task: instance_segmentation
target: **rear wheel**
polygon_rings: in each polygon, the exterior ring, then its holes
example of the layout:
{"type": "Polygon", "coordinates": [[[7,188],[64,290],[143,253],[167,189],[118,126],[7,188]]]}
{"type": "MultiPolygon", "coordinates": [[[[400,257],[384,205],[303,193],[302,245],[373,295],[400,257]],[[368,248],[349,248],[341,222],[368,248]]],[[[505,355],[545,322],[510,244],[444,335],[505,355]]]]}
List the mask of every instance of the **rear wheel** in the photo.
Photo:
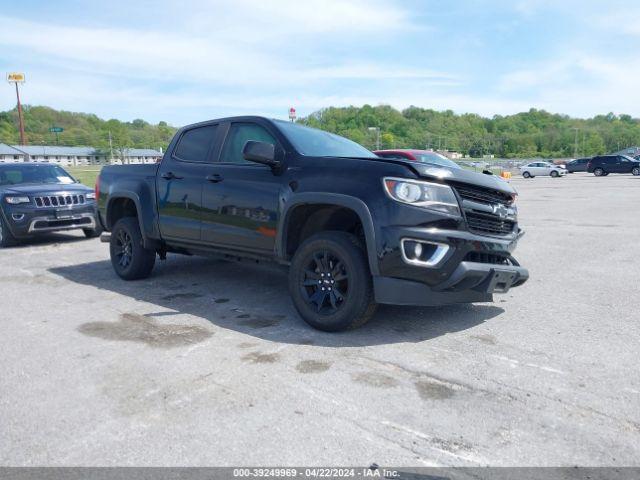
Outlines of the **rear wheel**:
{"type": "Polygon", "coordinates": [[[631,172],[634,176],[639,176],[640,174],[640,167],[634,167],[631,172]]]}
{"type": "Polygon", "coordinates": [[[524,171],[526,172],[522,172],[524,173],[522,174],[524,178],[530,178],[532,177],[530,173],[528,171],[524,171]]]}
{"type": "Polygon", "coordinates": [[[154,266],[155,262],[156,254],[155,250],[145,249],[143,245],[143,240],[137,219],[133,217],[126,217],[117,221],[112,231],[110,242],[110,254],[113,267],[116,273],[122,278],[126,280],[133,280],[145,278],[149,276],[154,266]]]}
{"type": "Polygon", "coordinates": [[[355,236],[342,232],[324,232],[310,237],[297,250],[292,262],[289,275],[289,289],[294,305],[301,316],[308,324],[320,330],[332,332],[346,330],[360,326],[367,322],[374,314],[377,306],[374,300],[372,279],[369,269],[365,251],[355,236]]]}
{"type": "Polygon", "coordinates": [[[17,241],[9,229],[5,222],[0,211],[0,248],[4,248],[16,245],[17,241]]]}
{"type": "Polygon", "coordinates": [[[594,175],[600,177],[598,176],[603,176],[605,175],[605,171],[601,168],[597,167],[599,168],[594,169],[594,175]]]}

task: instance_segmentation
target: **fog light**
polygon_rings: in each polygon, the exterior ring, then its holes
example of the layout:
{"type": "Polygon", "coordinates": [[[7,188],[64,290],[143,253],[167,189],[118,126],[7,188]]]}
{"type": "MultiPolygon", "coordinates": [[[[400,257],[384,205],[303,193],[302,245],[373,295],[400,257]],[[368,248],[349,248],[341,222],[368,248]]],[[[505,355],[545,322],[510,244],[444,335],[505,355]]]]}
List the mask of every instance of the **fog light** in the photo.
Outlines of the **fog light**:
{"type": "Polygon", "coordinates": [[[18,221],[22,221],[24,219],[25,215],[23,214],[12,214],[12,216],[13,220],[18,221]]]}
{"type": "Polygon", "coordinates": [[[401,252],[402,258],[405,263],[425,267],[434,267],[440,264],[444,259],[450,248],[448,244],[403,238],[401,241],[401,252]]]}

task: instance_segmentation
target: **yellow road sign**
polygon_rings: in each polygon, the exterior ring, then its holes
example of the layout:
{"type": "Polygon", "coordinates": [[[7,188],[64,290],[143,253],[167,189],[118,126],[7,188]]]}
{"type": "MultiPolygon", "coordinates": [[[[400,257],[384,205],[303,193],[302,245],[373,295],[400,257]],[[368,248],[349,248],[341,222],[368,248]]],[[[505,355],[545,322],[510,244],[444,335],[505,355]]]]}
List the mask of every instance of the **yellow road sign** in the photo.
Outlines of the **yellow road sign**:
{"type": "Polygon", "coordinates": [[[9,72],[11,73],[7,73],[7,82],[24,83],[25,81],[25,74],[20,72],[9,72]]]}

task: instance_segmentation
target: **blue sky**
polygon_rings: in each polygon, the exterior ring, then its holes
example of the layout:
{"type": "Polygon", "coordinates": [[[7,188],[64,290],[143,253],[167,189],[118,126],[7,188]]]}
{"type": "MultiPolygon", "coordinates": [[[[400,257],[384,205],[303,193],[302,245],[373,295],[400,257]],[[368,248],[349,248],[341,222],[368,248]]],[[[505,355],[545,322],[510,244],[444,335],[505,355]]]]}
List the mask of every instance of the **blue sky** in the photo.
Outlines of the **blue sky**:
{"type": "MultiPolygon", "coordinates": [[[[95,113],[104,118],[162,120],[177,125],[228,115],[252,113],[284,118],[291,105],[303,116],[325,106],[389,104],[401,109],[410,105],[486,115],[517,113],[533,107],[582,117],[611,112],[640,116],[640,90],[637,79],[640,62],[640,5],[637,1],[517,0],[506,1],[440,0],[183,0],[84,2],[76,0],[0,0],[0,70],[27,72],[27,82],[23,88],[23,102],[62,109],[95,113]]],[[[0,91],[0,111],[14,107],[14,91],[6,84],[0,91]]]]}

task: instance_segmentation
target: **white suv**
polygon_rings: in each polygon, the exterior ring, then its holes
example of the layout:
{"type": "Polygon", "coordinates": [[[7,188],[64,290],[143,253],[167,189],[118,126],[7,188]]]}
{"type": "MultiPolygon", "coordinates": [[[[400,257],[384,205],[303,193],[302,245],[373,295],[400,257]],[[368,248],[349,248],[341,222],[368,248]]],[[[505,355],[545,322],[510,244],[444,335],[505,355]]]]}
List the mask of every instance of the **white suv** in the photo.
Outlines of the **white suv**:
{"type": "Polygon", "coordinates": [[[524,178],[531,178],[537,176],[550,176],[556,178],[556,177],[565,176],[567,172],[565,165],[555,165],[548,162],[538,161],[536,162],[532,162],[519,168],[524,178]]]}

